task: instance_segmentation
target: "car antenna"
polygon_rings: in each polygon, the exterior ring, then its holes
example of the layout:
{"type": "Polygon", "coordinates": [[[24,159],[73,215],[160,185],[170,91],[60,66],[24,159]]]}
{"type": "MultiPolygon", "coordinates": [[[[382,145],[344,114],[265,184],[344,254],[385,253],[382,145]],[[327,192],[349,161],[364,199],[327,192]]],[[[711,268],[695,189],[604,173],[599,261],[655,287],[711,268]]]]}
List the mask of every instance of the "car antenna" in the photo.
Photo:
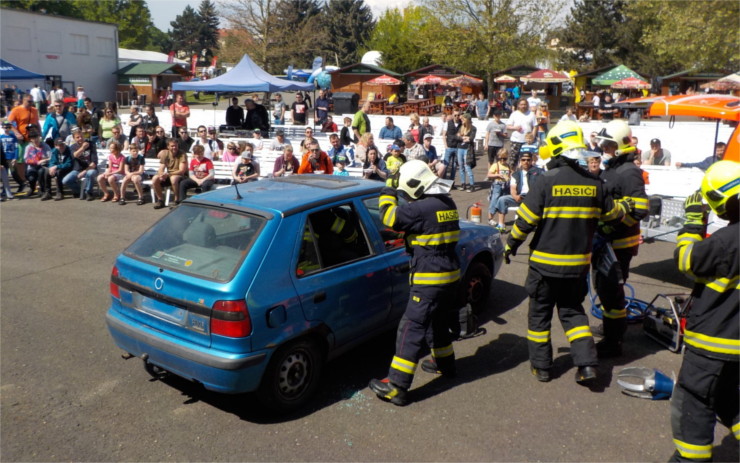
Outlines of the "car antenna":
{"type": "Polygon", "coordinates": [[[236,193],[235,199],[239,200],[243,199],[238,190],[237,184],[235,183],[233,184],[235,189],[236,193]]]}

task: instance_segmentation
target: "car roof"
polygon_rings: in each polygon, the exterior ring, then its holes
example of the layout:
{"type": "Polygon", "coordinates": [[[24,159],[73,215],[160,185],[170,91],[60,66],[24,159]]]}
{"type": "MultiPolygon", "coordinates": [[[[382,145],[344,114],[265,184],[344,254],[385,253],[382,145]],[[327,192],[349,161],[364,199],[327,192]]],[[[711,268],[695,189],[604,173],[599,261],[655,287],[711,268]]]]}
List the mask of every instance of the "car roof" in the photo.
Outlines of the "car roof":
{"type": "Polygon", "coordinates": [[[376,181],[342,176],[306,174],[266,179],[222,188],[198,195],[185,202],[207,204],[240,209],[250,212],[262,211],[283,216],[287,216],[325,204],[332,203],[339,200],[379,192],[385,183],[376,181]],[[237,199],[235,187],[238,191],[242,199],[237,199]]]}

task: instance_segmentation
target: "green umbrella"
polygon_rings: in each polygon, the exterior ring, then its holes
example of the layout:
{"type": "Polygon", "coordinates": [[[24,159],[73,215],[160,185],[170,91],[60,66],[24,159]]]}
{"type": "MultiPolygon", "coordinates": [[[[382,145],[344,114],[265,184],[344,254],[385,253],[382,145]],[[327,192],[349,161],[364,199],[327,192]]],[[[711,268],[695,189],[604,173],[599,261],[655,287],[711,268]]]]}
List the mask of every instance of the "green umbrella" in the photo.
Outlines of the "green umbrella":
{"type": "Polygon", "coordinates": [[[591,84],[599,86],[609,86],[616,82],[630,77],[634,77],[643,80],[643,77],[627,67],[623,65],[620,65],[592,79],[591,84]]]}

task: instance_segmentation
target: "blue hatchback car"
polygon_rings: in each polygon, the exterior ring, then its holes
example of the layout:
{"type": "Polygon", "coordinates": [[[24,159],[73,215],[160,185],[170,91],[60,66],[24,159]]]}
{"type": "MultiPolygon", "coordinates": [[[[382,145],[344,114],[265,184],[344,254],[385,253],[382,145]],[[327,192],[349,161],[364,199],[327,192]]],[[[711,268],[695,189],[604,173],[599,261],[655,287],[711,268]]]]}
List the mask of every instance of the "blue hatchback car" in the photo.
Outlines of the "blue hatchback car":
{"type": "MultiPolygon", "coordinates": [[[[258,392],[261,401],[274,410],[288,410],[302,405],[316,390],[324,362],[380,333],[395,328],[407,303],[409,262],[402,235],[383,226],[378,214],[379,182],[335,176],[299,175],[257,182],[216,190],[188,199],[145,232],[116,259],[110,283],[112,303],[105,319],[115,343],[128,354],[141,358],[150,373],[166,371],[203,385],[207,389],[224,393],[258,392]]],[[[491,282],[502,263],[503,248],[499,233],[490,227],[463,222],[458,251],[464,276],[463,287],[466,297],[475,306],[482,307],[488,298],[491,282]]]]}

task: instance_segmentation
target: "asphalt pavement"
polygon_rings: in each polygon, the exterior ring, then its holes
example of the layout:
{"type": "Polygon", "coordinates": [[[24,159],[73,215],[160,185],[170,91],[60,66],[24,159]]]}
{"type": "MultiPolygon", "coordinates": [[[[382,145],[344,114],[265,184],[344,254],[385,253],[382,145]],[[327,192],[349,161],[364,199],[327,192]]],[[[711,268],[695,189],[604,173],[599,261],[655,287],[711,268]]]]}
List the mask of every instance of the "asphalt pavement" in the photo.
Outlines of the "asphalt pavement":
{"type": "MultiPolygon", "coordinates": [[[[78,201],[68,197],[63,202],[18,199],[0,204],[0,460],[5,461],[594,461],[666,461],[672,453],[669,402],[643,400],[622,395],[614,377],[625,365],[658,368],[669,375],[679,370],[681,358],[646,337],[637,324],[628,329],[624,358],[600,363],[600,382],[591,389],[576,385],[567,341],[558,322],[553,325],[555,362],[553,382],[539,384],[529,372],[526,339],[526,295],[522,286],[527,272],[527,246],[501,271],[491,289],[490,306],[480,319],[488,334],[455,344],[459,377],[448,381],[419,370],[412,388],[413,403],[403,409],[379,400],[366,387],[369,378],[385,376],[393,351],[393,333],[376,339],[329,363],[318,395],[308,408],[281,418],[260,413],[250,395],[228,396],[207,392],[182,379],[152,380],[138,359],[124,360],[108,334],[103,317],[109,304],[109,275],[116,255],[164,213],[145,206],[78,201]]],[[[642,245],[629,279],[639,299],[649,300],[657,293],[688,291],[689,281],[677,272],[672,261],[673,244],[660,242],[642,245]]],[[[717,426],[715,461],[738,461],[737,444],[724,427],[717,426]]],[[[463,215],[470,204],[486,198],[486,189],[473,192],[452,192],[463,215]]],[[[475,175],[481,180],[486,168],[480,162],[475,175]]]]}

